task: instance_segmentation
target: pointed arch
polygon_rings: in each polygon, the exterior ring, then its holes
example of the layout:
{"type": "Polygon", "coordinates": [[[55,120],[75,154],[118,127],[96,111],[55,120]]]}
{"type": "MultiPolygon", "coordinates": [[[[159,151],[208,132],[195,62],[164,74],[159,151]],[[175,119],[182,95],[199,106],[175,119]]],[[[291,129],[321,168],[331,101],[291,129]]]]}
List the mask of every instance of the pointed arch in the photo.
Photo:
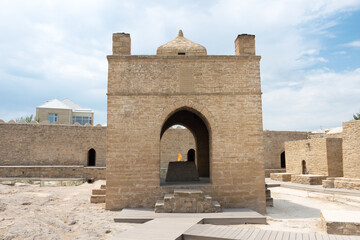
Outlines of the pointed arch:
{"type": "Polygon", "coordinates": [[[206,118],[198,111],[194,109],[189,107],[184,106],[174,110],[168,114],[162,125],[160,133],[160,140],[167,129],[174,125],[182,125],[188,129],[192,132],[195,138],[196,146],[196,163],[198,172],[200,177],[210,177],[210,127],[208,122],[206,118]]]}

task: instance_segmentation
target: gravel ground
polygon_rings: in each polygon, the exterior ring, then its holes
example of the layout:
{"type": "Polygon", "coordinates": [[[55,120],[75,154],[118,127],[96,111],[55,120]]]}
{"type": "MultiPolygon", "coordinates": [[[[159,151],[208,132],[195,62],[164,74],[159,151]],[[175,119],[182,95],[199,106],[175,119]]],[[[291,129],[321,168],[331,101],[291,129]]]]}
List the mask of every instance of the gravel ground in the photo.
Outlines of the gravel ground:
{"type": "MultiPolygon", "coordinates": [[[[0,185],[0,239],[96,239],[106,239],[117,233],[137,226],[137,224],[114,223],[113,219],[118,213],[104,210],[104,204],[90,204],[91,189],[98,188],[105,181],[98,181],[93,184],[86,183],[79,186],[63,187],[41,187],[34,185],[17,184],[14,186],[0,185]]],[[[309,193],[305,191],[277,187],[271,189],[274,200],[274,207],[267,207],[268,225],[245,225],[263,229],[287,231],[308,232],[322,232],[320,221],[320,209],[345,210],[360,210],[360,197],[336,197],[321,193],[309,193]]]]}
{"type": "Polygon", "coordinates": [[[105,204],[90,204],[90,197],[92,188],[99,188],[105,181],[98,181],[93,184],[86,183],[79,186],[61,187],[41,187],[34,185],[27,185],[17,184],[14,186],[0,185],[0,239],[4,239],[8,240],[13,239],[107,239],[114,233],[120,232],[132,228],[137,225],[133,224],[114,223],[113,219],[118,213],[104,210],[105,204]]]}

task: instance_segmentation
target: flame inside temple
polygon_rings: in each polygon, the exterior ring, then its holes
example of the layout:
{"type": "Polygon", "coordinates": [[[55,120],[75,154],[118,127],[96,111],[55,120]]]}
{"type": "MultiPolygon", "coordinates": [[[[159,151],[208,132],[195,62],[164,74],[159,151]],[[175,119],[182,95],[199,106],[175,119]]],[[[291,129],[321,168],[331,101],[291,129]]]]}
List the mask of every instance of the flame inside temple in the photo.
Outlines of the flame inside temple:
{"type": "Polygon", "coordinates": [[[182,157],[182,155],[180,154],[178,154],[178,161],[181,161],[182,157]]]}

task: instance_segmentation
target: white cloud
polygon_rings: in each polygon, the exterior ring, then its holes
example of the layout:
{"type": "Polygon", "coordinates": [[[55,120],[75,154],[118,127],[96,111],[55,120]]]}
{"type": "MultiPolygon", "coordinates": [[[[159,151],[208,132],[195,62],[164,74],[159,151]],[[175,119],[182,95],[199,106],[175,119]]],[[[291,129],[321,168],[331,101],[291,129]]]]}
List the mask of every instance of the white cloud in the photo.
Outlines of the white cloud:
{"type": "Polygon", "coordinates": [[[298,75],[302,82],[300,86],[290,86],[271,90],[263,94],[264,123],[264,129],[291,130],[315,130],[321,126],[327,128],[340,126],[343,121],[351,120],[354,113],[360,111],[360,103],[359,99],[360,93],[360,68],[350,71],[338,73],[328,70],[320,70],[309,72],[303,75],[298,75]]]}
{"type": "MultiPolygon", "coordinates": [[[[0,47],[2,51],[0,58],[0,102],[4,102],[0,109],[17,113],[31,109],[49,99],[69,97],[81,105],[95,109],[95,119],[104,124],[106,120],[106,104],[107,66],[106,55],[111,54],[111,33],[116,32],[129,32],[132,36],[132,54],[155,54],[157,47],[175,37],[181,27],[186,37],[205,46],[210,54],[233,54],[236,35],[242,33],[256,34],[256,52],[262,56],[261,69],[264,97],[265,125],[274,129],[277,121],[273,119],[279,108],[289,108],[285,103],[276,98],[276,94],[289,95],[293,105],[300,106],[307,105],[306,101],[297,102],[290,96],[309,97],[318,96],[321,91],[318,78],[312,90],[304,84],[304,78],[308,83],[313,77],[331,73],[340,77],[349,75],[345,72],[337,73],[327,70],[320,72],[308,72],[309,68],[328,61],[322,54],[323,46],[323,38],[336,37],[336,33],[329,31],[330,27],[335,26],[342,20],[336,16],[359,10],[360,4],[359,0],[293,0],[290,5],[287,1],[280,0],[268,1],[256,0],[180,1],[101,1],[89,0],[67,1],[0,1],[0,47]],[[11,107],[5,105],[7,101],[20,103],[11,107]]],[[[293,119],[293,126],[305,126],[304,122],[293,119]]],[[[2,112],[0,118],[10,115],[2,112]]]]}
{"type": "Polygon", "coordinates": [[[360,40],[355,40],[357,41],[353,41],[346,44],[344,45],[346,46],[358,48],[360,48],[360,40]]]}

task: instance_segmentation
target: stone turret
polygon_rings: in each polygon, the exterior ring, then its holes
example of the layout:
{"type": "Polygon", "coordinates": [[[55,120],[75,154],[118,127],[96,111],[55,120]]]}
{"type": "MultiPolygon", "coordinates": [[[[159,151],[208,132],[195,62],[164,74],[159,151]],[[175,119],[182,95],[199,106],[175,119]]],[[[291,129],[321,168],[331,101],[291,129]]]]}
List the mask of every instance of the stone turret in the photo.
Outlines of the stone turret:
{"type": "Polygon", "coordinates": [[[112,41],[113,39],[113,55],[131,55],[131,43],[130,34],[126,33],[114,33],[113,36],[112,41]]]}
{"type": "Polygon", "coordinates": [[[243,34],[239,34],[235,41],[235,55],[255,55],[255,35],[243,34]]]}
{"type": "Polygon", "coordinates": [[[207,55],[207,52],[205,47],[201,45],[191,41],[188,39],[184,37],[182,30],[179,30],[178,36],[173,40],[162,45],[157,49],[157,55],[207,55]]]}

